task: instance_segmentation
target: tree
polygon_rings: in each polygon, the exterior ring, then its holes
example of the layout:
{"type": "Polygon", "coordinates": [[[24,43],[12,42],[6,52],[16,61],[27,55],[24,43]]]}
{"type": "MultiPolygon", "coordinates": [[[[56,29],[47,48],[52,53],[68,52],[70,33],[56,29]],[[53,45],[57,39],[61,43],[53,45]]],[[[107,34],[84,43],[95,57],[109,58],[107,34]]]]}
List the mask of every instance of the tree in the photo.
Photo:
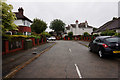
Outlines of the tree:
{"type": "MultiPolygon", "coordinates": [[[[2,33],[4,33],[5,31],[9,31],[9,30],[19,30],[17,29],[18,26],[17,25],[16,26],[14,22],[16,20],[16,17],[15,14],[12,12],[13,6],[9,4],[9,5],[4,2],[1,2],[0,4],[2,4],[2,13],[1,16],[2,16],[2,25],[0,25],[2,27],[2,33]]],[[[1,8],[1,7],[0,7],[1,8]]],[[[1,9],[0,10],[1,10],[1,9]]]]}
{"type": "Polygon", "coordinates": [[[50,28],[54,30],[57,34],[58,35],[62,33],[62,31],[63,33],[65,28],[65,24],[62,20],[58,19],[53,20],[50,24],[50,28]]]}
{"type": "Polygon", "coordinates": [[[44,31],[46,30],[47,26],[47,25],[44,21],[37,18],[36,17],[33,21],[33,24],[31,26],[32,32],[37,32],[35,33],[39,34],[44,31]]]}

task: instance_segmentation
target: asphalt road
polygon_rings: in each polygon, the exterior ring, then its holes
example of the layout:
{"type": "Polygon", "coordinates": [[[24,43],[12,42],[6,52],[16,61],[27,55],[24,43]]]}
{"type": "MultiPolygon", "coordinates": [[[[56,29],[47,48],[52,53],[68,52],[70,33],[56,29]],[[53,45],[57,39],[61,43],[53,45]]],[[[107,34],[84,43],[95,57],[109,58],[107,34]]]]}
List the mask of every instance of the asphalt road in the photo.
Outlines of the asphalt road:
{"type": "Polygon", "coordinates": [[[71,41],[56,41],[57,44],[54,46],[48,51],[44,53],[38,58],[34,61],[18,72],[17,73],[14,77],[15,78],[118,78],[118,74],[119,66],[118,68],[119,59],[115,57],[107,57],[104,59],[99,58],[99,56],[97,54],[89,52],[87,47],[84,46],[80,44],[77,43],[79,42],[71,41]]]}

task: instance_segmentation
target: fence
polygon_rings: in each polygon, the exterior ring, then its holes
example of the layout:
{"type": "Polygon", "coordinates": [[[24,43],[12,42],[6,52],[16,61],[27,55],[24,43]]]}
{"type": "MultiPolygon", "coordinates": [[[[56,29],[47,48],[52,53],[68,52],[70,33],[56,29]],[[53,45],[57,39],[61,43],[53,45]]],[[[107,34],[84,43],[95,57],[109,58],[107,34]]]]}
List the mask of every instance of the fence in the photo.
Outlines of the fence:
{"type": "MultiPolygon", "coordinates": [[[[24,49],[25,49],[25,43],[26,43],[25,39],[15,39],[17,40],[12,41],[14,40],[8,41],[10,40],[3,40],[2,43],[2,53],[3,55],[6,54],[18,51],[24,49]]],[[[42,44],[47,42],[46,39],[46,38],[37,39],[33,38],[27,38],[32,40],[32,47],[42,44]]]]}
{"type": "Polygon", "coordinates": [[[62,39],[67,40],[78,40],[87,41],[91,41],[95,39],[95,36],[76,36],[70,37],[66,36],[62,39]]]}
{"type": "Polygon", "coordinates": [[[19,40],[13,41],[3,40],[2,49],[2,54],[5,54],[13,52],[24,49],[24,40],[19,40]]]}

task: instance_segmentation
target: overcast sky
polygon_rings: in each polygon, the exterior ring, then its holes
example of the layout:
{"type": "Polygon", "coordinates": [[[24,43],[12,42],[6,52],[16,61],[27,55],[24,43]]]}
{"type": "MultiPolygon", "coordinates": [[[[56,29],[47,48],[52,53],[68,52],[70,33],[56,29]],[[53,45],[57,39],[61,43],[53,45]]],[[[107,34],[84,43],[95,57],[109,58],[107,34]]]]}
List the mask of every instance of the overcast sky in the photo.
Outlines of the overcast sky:
{"type": "MultiPolygon", "coordinates": [[[[89,0],[89,2],[86,0],[81,0],[65,1],[65,0],[60,1],[50,0],[52,1],[44,0],[45,1],[39,0],[40,1],[36,0],[8,0],[7,2],[8,4],[12,4],[14,9],[13,8],[13,12],[17,12],[19,7],[23,7],[24,11],[24,15],[28,17],[29,19],[34,20],[32,19],[37,18],[41,19],[47,23],[49,27],[50,22],[55,19],[60,19],[67,25],[75,23],[76,19],[77,21],[78,19],[79,23],[87,21],[90,26],[97,27],[97,28],[104,24],[105,23],[111,20],[112,20],[113,17],[118,17],[118,0],[89,0]]],[[[50,29],[47,29],[47,31],[50,31],[50,29]]]]}

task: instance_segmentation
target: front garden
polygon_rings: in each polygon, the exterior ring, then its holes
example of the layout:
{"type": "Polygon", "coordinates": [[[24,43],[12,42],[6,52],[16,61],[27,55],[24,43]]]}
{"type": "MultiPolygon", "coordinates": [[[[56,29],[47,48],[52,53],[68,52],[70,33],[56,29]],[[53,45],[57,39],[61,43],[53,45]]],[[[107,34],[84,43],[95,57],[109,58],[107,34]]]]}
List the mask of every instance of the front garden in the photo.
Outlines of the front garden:
{"type": "Polygon", "coordinates": [[[51,36],[45,32],[44,32],[40,34],[33,34],[28,36],[24,35],[3,35],[2,38],[2,54],[6,54],[17,51],[24,49],[29,49],[33,47],[47,42],[46,36],[51,36]]]}

